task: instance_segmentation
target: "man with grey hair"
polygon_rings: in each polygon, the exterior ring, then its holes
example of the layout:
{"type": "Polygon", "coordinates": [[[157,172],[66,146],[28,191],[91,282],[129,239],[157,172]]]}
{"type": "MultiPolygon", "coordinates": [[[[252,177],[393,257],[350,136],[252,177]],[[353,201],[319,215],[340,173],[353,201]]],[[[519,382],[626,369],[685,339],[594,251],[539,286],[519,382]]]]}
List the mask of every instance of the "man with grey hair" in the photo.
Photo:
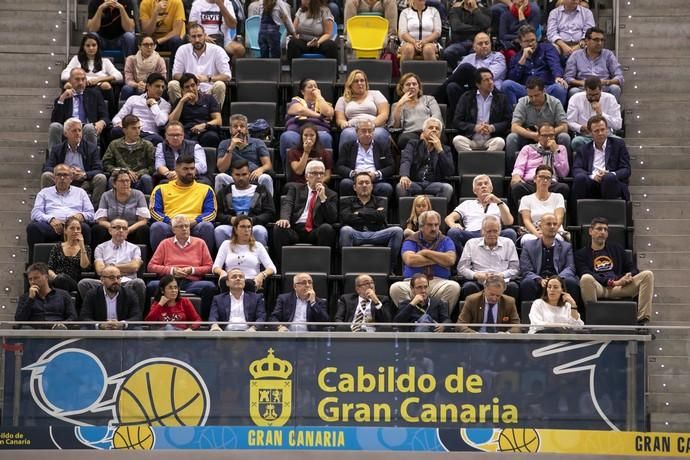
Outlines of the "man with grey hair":
{"type": "Polygon", "coordinates": [[[456,328],[458,332],[485,332],[489,333],[496,332],[520,332],[519,326],[510,329],[504,328],[497,328],[491,324],[520,324],[520,320],[516,306],[516,302],[514,298],[504,294],[506,287],[505,281],[500,275],[492,274],[486,277],[483,291],[472,294],[466,298],[458,319],[456,328]],[[487,326],[478,327],[470,327],[465,324],[487,324],[487,326]]]}
{"type": "Polygon", "coordinates": [[[316,160],[308,163],[305,170],[306,182],[289,188],[288,193],[281,201],[280,218],[273,228],[273,237],[274,253],[278,261],[279,267],[282,255],[282,247],[300,243],[308,243],[323,246],[335,247],[336,231],[333,226],[338,220],[337,194],[328,188],[323,182],[325,167],[323,162],[316,160]]]}
{"type": "Polygon", "coordinates": [[[356,131],[357,139],[343,144],[340,148],[335,172],[342,177],[339,190],[340,196],[354,196],[354,178],[360,172],[369,172],[373,186],[373,195],[391,198],[393,194],[393,186],[387,182],[394,172],[394,165],[390,150],[390,144],[386,143],[382,145],[376,142],[374,135],[375,126],[372,120],[359,120],[356,125],[356,131]]]}
{"type": "Polygon", "coordinates": [[[92,144],[97,145],[98,137],[110,123],[107,107],[101,91],[97,88],[86,88],[87,83],[86,74],[81,67],[71,69],[69,79],[62,94],[54,102],[49,130],[48,150],[52,150],[53,147],[61,142],[63,133],[63,125],[68,118],[78,118],[84,125],[84,137],[92,144]]]}
{"type": "Polygon", "coordinates": [[[218,144],[216,165],[218,173],[215,179],[215,189],[217,193],[226,185],[234,183],[232,176],[227,173],[235,162],[243,160],[247,161],[250,173],[250,182],[263,185],[273,197],[274,191],[273,177],[265,172],[272,170],[272,165],[268,149],[262,140],[250,137],[248,131],[248,120],[246,116],[241,114],[235,114],[230,117],[230,138],[222,141],[218,144]]]}
{"type": "Polygon", "coordinates": [[[77,118],[68,118],[63,125],[65,140],[61,143],[54,145],[51,150],[47,160],[43,166],[43,172],[41,176],[41,188],[50,187],[55,184],[55,178],[52,170],[59,164],[64,164],[69,167],[72,175],[72,183],[90,193],[95,208],[98,204],[101,196],[105,191],[107,180],[103,172],[102,164],[96,144],[84,140],[82,136],[83,132],[82,122],[77,118]]]}
{"type": "MultiPolygon", "coordinates": [[[[126,219],[116,218],[110,222],[109,232],[112,239],[95,247],[93,264],[96,274],[102,278],[104,270],[108,266],[114,267],[118,270],[119,282],[122,286],[132,289],[139,299],[140,305],[145,305],[145,292],[146,286],[143,280],[137,277],[137,273],[143,262],[140,247],[127,241],[128,225],[126,219]]],[[[89,291],[102,285],[102,280],[89,278],[84,278],[78,282],[78,288],[81,298],[85,299],[89,291]]]]}
{"type": "Polygon", "coordinates": [[[440,140],[443,128],[441,120],[431,117],[425,120],[419,140],[410,140],[401,154],[400,173],[400,180],[396,190],[399,197],[424,194],[443,197],[450,201],[453,193],[453,188],[447,181],[448,177],[452,175],[455,170],[454,164],[449,147],[442,144],[440,140]]]}
{"type": "Polygon", "coordinates": [[[415,273],[423,273],[429,280],[429,296],[445,301],[451,310],[455,308],[460,294],[460,286],[455,281],[449,280],[451,266],[456,262],[456,252],[453,242],[441,233],[440,228],[441,216],[435,211],[424,211],[419,217],[419,230],[404,241],[401,249],[403,264],[403,274],[405,280],[393,284],[390,289],[390,296],[395,305],[399,305],[403,300],[411,298],[411,288],[409,280],[415,273]]]}
{"type": "Polygon", "coordinates": [[[314,285],[312,278],[308,273],[299,273],[293,276],[293,292],[285,293],[279,295],[276,301],[276,305],[270,316],[269,321],[272,322],[281,323],[277,329],[280,333],[289,331],[298,332],[303,332],[309,330],[316,330],[317,326],[308,326],[303,323],[322,322],[327,322],[330,320],[328,312],[327,300],[316,296],[314,285]]]}
{"type": "Polygon", "coordinates": [[[495,274],[501,275],[506,283],[506,291],[512,298],[517,298],[519,291],[518,283],[510,281],[519,275],[519,261],[515,245],[511,239],[499,236],[501,229],[500,219],[494,215],[486,215],[482,221],[481,237],[470,239],[464,246],[460,260],[457,266],[458,274],[465,280],[462,284],[462,289],[460,295],[461,299],[482,290],[482,286],[490,275],[495,274]]]}
{"type": "MultiPolygon", "coordinates": [[[[493,194],[493,184],[488,175],[481,174],[474,177],[473,182],[473,191],[477,199],[463,201],[444,219],[449,228],[447,235],[455,244],[457,253],[461,254],[464,245],[469,239],[479,237],[483,220],[486,215],[493,215],[499,217],[503,226],[513,225],[514,219],[507,204],[493,194]]],[[[514,230],[504,228],[499,235],[509,238],[514,242],[518,236],[514,230]]]]}

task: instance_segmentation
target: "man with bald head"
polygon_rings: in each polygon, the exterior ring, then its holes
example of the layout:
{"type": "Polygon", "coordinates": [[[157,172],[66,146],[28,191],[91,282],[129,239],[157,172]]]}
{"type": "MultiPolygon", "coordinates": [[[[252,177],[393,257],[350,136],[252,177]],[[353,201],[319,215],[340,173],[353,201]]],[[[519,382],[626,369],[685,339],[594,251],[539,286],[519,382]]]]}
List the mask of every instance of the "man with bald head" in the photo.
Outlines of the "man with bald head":
{"type": "Polygon", "coordinates": [[[355,280],[355,293],[343,294],[338,300],[335,321],[338,322],[349,323],[346,330],[354,332],[375,332],[377,328],[366,323],[386,323],[391,321],[392,315],[391,300],[386,296],[376,294],[375,289],[376,287],[373,278],[367,274],[360,274],[355,280]]]}
{"type": "Polygon", "coordinates": [[[116,265],[112,264],[104,267],[100,273],[100,280],[102,287],[89,291],[84,300],[80,314],[79,321],[96,321],[95,328],[108,330],[115,329],[127,329],[127,322],[143,321],[142,306],[139,298],[131,293],[126,289],[122,289],[122,274],[116,265]]]}
{"type": "Polygon", "coordinates": [[[279,295],[276,301],[276,305],[270,317],[270,321],[281,323],[278,327],[278,332],[285,332],[290,331],[297,332],[301,332],[309,330],[315,330],[315,326],[308,326],[304,323],[319,322],[327,322],[330,320],[328,312],[326,300],[316,296],[312,277],[307,273],[298,273],[293,278],[293,291],[279,295]]]}
{"type": "Polygon", "coordinates": [[[520,299],[524,301],[537,299],[541,296],[548,277],[556,275],[564,279],[566,288],[578,305],[582,306],[580,295],[579,281],[577,277],[572,246],[567,242],[556,238],[559,226],[556,216],[552,213],[547,213],[542,215],[540,223],[541,238],[523,242],[520,258],[520,271],[523,277],[520,283],[520,299]]]}

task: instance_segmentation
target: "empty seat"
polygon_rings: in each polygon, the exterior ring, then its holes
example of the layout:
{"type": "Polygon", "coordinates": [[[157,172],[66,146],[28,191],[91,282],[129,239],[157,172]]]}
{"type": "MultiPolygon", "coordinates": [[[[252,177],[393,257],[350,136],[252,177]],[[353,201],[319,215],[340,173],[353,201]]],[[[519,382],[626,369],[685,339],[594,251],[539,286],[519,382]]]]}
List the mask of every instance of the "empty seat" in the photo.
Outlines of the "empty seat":
{"type": "Polygon", "coordinates": [[[419,76],[423,84],[424,90],[424,94],[433,95],[438,87],[440,87],[446,78],[448,69],[446,61],[424,61],[406,60],[401,63],[401,75],[410,72],[414,73],[419,76]]]}
{"type": "Polygon", "coordinates": [[[326,246],[312,246],[298,245],[296,246],[286,246],[282,248],[282,273],[296,273],[301,272],[330,274],[331,260],[331,248],[326,246]]]}
{"type": "Polygon", "coordinates": [[[379,273],[384,274],[388,273],[390,265],[390,247],[365,246],[360,246],[356,247],[343,247],[341,251],[341,274],[367,273],[365,274],[379,273]]]}
{"type": "Polygon", "coordinates": [[[49,259],[50,253],[52,249],[56,243],[36,243],[33,247],[33,256],[32,263],[40,262],[47,263],[49,259]]]}
{"type": "Polygon", "coordinates": [[[276,102],[279,98],[279,87],[277,82],[259,81],[243,81],[237,83],[236,87],[237,97],[237,101],[242,102],[276,102]]]}
{"type": "Polygon", "coordinates": [[[588,302],[586,308],[587,320],[587,324],[596,325],[633,325],[637,324],[637,302],[626,300],[611,300],[607,301],[588,302]]]}
{"type": "Polygon", "coordinates": [[[333,84],[337,78],[337,61],[334,59],[317,59],[297,58],[292,60],[291,67],[291,80],[295,83],[300,81],[304,78],[311,78],[318,82],[329,82],[333,84]]]}
{"type": "Polygon", "coordinates": [[[252,81],[258,81],[279,82],[281,71],[280,59],[258,58],[242,58],[236,60],[234,66],[234,76],[237,82],[252,81]]]}
{"type": "Polygon", "coordinates": [[[577,225],[589,225],[594,217],[605,217],[609,220],[609,225],[616,225],[627,226],[627,204],[625,200],[584,199],[577,200],[577,225]]]}
{"type": "Polygon", "coordinates": [[[473,151],[471,152],[460,152],[457,157],[458,175],[474,175],[483,174],[505,176],[505,152],[501,151],[473,151]]]}

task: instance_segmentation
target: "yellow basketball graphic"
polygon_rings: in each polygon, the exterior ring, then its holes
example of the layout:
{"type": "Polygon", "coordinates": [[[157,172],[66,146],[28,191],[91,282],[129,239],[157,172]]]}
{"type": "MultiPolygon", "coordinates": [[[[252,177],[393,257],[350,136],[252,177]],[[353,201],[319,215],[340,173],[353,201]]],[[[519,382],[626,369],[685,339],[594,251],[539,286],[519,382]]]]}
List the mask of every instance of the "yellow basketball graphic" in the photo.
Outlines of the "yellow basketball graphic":
{"type": "Polygon", "coordinates": [[[208,390],[196,371],[179,361],[166,361],[158,359],[152,362],[144,361],[126,377],[122,384],[117,397],[116,406],[118,425],[123,426],[141,425],[162,426],[201,426],[205,424],[209,409],[209,401],[208,390]]]}
{"type": "Polygon", "coordinates": [[[498,443],[499,451],[508,452],[539,452],[540,441],[538,432],[534,429],[528,428],[511,428],[502,430],[498,439],[498,443]]]}
{"type": "Polygon", "coordinates": [[[116,430],[113,436],[113,449],[149,450],[153,448],[155,439],[153,429],[147,425],[129,425],[127,426],[119,426],[116,430]]]}

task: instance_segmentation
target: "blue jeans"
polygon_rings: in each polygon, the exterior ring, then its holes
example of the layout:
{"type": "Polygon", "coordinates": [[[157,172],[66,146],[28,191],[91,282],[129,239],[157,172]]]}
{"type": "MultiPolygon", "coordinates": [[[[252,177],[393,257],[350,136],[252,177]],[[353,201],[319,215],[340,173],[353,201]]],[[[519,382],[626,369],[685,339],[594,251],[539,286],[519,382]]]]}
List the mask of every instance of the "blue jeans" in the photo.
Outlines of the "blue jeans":
{"type": "Polygon", "coordinates": [[[453,186],[447,183],[437,182],[411,182],[410,186],[407,190],[403,190],[399,183],[396,187],[396,192],[398,197],[407,196],[414,196],[424,194],[440,197],[445,197],[448,203],[452,197],[453,191],[454,191],[453,186]]]}
{"type": "MultiPolygon", "coordinates": [[[[156,222],[151,225],[150,232],[150,239],[152,251],[155,253],[156,250],[161,241],[165,239],[173,236],[172,228],[170,224],[163,222],[156,222]]],[[[191,235],[203,239],[212,254],[214,247],[214,227],[212,223],[208,222],[199,222],[191,228],[191,235]]]]}
{"type": "MultiPolygon", "coordinates": [[[[214,233],[216,248],[220,248],[221,244],[232,236],[233,231],[231,225],[221,225],[215,228],[214,233]]],[[[254,239],[268,249],[268,233],[266,228],[261,225],[253,225],[252,232],[254,239]]]]}
{"type": "MultiPolygon", "coordinates": [[[[502,90],[506,95],[511,106],[513,108],[519,99],[527,95],[527,91],[525,86],[512,80],[504,80],[502,84],[502,90]]],[[[545,86],[545,92],[550,95],[557,98],[561,103],[565,110],[567,99],[567,90],[557,83],[545,86]]]]}
{"type": "Polygon", "coordinates": [[[260,50],[260,58],[280,58],[281,51],[280,48],[280,31],[279,26],[273,23],[269,24],[261,22],[258,37],[258,42],[260,50]]]}
{"type": "MultiPolygon", "coordinates": [[[[218,173],[215,178],[214,188],[216,193],[220,193],[221,189],[226,185],[235,183],[233,177],[225,173],[218,173]]],[[[260,175],[256,181],[252,181],[252,183],[256,183],[264,186],[271,196],[275,195],[274,194],[274,186],[272,177],[268,174],[264,174],[266,173],[260,175]]]]}
{"type": "Polygon", "coordinates": [[[391,274],[395,272],[396,265],[399,259],[403,236],[403,230],[399,227],[390,227],[377,231],[358,231],[349,226],[343,226],[340,230],[340,247],[359,246],[365,244],[372,244],[376,246],[380,246],[387,245],[391,250],[390,268],[391,274]]]}
{"type": "Polygon", "coordinates": [[[125,57],[136,54],[137,49],[135,32],[126,32],[118,38],[107,40],[96,33],[92,33],[98,36],[101,43],[102,49],[120,49],[125,57]]]}
{"type": "Polygon", "coordinates": [[[141,92],[136,88],[130,86],[126,84],[124,84],[120,92],[120,100],[125,101],[130,97],[134,95],[139,95],[144,93],[142,92],[141,92]]]}
{"type": "MultiPolygon", "coordinates": [[[[289,166],[287,163],[287,151],[300,145],[301,141],[300,132],[287,130],[283,132],[280,137],[279,144],[279,150],[282,162],[286,171],[289,166]]],[[[332,149],[332,137],[329,131],[322,130],[318,130],[319,143],[326,149],[332,149]]]]}
{"type": "MultiPolygon", "coordinates": [[[[354,127],[349,127],[342,130],[340,134],[339,147],[339,152],[345,144],[349,142],[353,142],[357,140],[356,132],[354,127]]],[[[374,142],[382,146],[390,144],[390,134],[385,128],[381,127],[376,127],[374,131],[374,142]]]]}

